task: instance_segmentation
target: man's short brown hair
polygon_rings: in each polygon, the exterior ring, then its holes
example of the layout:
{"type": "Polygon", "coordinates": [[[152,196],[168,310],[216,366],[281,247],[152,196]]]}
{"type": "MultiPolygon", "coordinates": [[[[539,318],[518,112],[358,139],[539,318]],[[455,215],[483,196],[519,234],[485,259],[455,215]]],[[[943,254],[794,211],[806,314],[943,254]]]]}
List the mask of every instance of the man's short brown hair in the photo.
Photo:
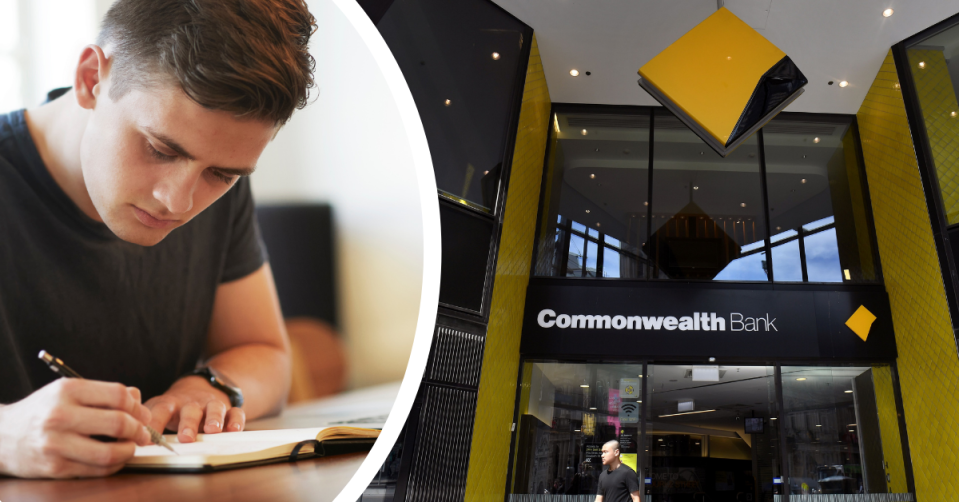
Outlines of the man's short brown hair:
{"type": "Polygon", "coordinates": [[[165,83],[175,83],[193,100],[206,108],[234,112],[237,116],[273,122],[280,126],[289,119],[295,109],[302,109],[307,103],[310,89],[314,86],[313,71],[316,63],[308,51],[308,41],[317,25],[303,0],[117,0],[105,16],[97,42],[102,47],[112,47],[111,82],[110,98],[116,101],[133,88],[165,83]]]}

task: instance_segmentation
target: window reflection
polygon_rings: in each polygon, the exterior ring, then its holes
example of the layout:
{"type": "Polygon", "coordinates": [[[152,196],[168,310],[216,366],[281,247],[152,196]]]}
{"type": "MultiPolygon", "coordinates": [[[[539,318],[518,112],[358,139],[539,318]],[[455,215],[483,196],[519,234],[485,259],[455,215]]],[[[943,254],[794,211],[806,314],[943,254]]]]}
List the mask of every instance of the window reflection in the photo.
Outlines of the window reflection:
{"type": "Polygon", "coordinates": [[[544,225],[540,230],[535,275],[632,279],[806,282],[875,282],[879,280],[873,229],[853,117],[797,114],[782,114],[724,159],[715,154],[683,124],[665,110],[646,110],[644,114],[616,114],[555,113],[553,119],[541,209],[544,225]],[[650,122],[654,141],[651,188],[649,158],[650,122]],[[763,161],[765,165],[765,197],[763,190],[763,161]]]}
{"type": "Polygon", "coordinates": [[[871,228],[867,218],[866,198],[857,148],[857,139],[851,117],[808,117],[798,114],[778,116],[763,128],[766,163],[770,226],[772,230],[774,277],[777,282],[816,282],[873,281],[877,279],[872,242],[871,228]],[[780,264],[776,259],[783,259],[786,263],[780,264]]]}
{"type": "Polygon", "coordinates": [[[653,171],[652,231],[648,242],[644,247],[652,262],[651,277],[665,279],[684,279],[750,281],[768,281],[764,252],[765,226],[757,138],[753,136],[726,158],[717,157],[699,138],[668,112],[656,113],[653,171]]]}

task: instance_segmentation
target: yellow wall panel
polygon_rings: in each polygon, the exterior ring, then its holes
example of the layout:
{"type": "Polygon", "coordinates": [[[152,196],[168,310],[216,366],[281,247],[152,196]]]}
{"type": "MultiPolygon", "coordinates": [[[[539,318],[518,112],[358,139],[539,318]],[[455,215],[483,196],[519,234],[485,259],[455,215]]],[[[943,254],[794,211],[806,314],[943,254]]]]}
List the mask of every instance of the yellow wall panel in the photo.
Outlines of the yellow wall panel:
{"type": "Polygon", "coordinates": [[[526,291],[529,277],[551,104],[535,35],[532,42],[512,163],[494,284],[472,441],[465,498],[469,501],[502,501],[505,491],[513,415],[519,366],[519,349],[526,291]]]}
{"type": "MultiPolygon", "coordinates": [[[[959,489],[959,393],[959,361],[930,222],[895,66],[890,51],[857,114],[885,284],[890,300],[899,355],[898,364],[904,409],[918,500],[955,500],[959,489]]],[[[893,486],[903,488],[893,476],[893,486]]]]}

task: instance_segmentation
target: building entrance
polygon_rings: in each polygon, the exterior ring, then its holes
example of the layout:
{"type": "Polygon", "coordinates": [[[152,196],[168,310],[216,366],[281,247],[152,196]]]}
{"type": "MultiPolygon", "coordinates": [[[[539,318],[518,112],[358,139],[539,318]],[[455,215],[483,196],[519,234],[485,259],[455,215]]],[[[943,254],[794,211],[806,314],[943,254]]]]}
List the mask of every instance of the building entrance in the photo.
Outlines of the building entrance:
{"type": "Polygon", "coordinates": [[[643,502],[821,502],[837,494],[846,502],[905,502],[914,500],[907,483],[893,367],[882,363],[855,366],[717,365],[526,360],[523,367],[516,422],[510,502],[594,502],[603,465],[600,453],[604,442],[618,440],[622,463],[635,471],[643,502]]]}
{"type": "Polygon", "coordinates": [[[780,487],[774,482],[781,480],[775,372],[772,366],[729,366],[649,365],[646,426],[647,434],[644,468],[647,500],[665,502],[698,501],[729,502],[771,500],[780,487]]]}

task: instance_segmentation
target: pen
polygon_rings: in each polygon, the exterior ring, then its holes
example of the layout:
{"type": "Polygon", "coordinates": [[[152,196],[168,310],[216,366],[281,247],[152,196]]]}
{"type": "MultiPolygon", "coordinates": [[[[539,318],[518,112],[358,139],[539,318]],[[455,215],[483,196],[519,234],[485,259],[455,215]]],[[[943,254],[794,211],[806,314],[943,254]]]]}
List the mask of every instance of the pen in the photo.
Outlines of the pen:
{"type": "MultiPolygon", "coordinates": [[[[43,350],[41,350],[38,356],[42,361],[46,363],[51,370],[65,377],[82,379],[83,377],[66,365],[62,360],[43,350]]],[[[148,425],[145,426],[149,434],[152,442],[165,448],[178,455],[179,455],[162,435],[148,425]]]]}

